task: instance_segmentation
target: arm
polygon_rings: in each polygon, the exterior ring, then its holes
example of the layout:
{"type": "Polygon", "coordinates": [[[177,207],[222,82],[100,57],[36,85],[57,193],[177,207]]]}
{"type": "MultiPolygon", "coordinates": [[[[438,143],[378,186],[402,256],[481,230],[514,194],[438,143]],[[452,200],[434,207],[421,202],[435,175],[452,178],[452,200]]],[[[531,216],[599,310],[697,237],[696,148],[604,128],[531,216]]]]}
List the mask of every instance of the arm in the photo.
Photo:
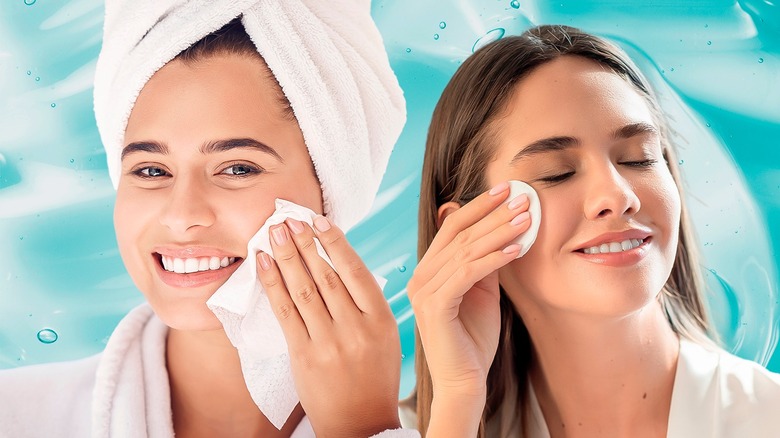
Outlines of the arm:
{"type": "Polygon", "coordinates": [[[510,242],[529,228],[527,195],[521,195],[502,206],[509,193],[509,184],[502,183],[462,207],[455,203],[445,204],[440,210],[440,216],[446,216],[439,231],[417,267],[407,289],[414,311],[433,385],[433,400],[427,436],[435,438],[444,437],[476,437],[484,408],[487,392],[486,379],[498,346],[500,319],[498,270],[516,258],[520,250],[519,246],[510,242]]]}

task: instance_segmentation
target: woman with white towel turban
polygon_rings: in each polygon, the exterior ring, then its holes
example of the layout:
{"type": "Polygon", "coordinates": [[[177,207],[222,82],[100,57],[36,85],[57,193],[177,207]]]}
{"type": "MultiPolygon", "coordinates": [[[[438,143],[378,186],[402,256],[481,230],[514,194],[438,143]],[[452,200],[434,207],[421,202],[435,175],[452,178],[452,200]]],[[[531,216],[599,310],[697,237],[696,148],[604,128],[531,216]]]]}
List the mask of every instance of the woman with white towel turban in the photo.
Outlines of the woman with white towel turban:
{"type": "Polygon", "coordinates": [[[401,350],[394,318],[375,280],[342,234],[368,213],[405,118],[405,102],[370,14],[369,0],[265,0],[107,0],[103,44],[95,74],[95,114],[116,192],[115,225],[120,252],[129,274],[148,302],[131,311],[120,323],[100,355],[76,361],[22,368],[0,372],[0,435],[16,437],[105,437],[296,436],[418,436],[417,431],[400,429],[397,408],[401,350]],[[249,289],[244,295],[223,288],[234,283],[249,289]]]}

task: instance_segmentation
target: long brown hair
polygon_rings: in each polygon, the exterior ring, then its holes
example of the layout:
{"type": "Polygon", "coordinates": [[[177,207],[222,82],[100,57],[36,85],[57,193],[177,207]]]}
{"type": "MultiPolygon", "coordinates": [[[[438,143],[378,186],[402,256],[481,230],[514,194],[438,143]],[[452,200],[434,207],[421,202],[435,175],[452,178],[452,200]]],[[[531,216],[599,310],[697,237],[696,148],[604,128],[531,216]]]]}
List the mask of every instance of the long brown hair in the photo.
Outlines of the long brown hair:
{"type": "MultiPolygon", "coordinates": [[[[597,62],[630,83],[645,100],[660,130],[664,157],[682,196],[679,171],[674,151],[669,141],[669,130],[653,92],[645,78],[622,50],[607,41],[571,27],[555,25],[545,25],[530,29],[519,36],[506,37],[482,48],[469,57],[458,69],[444,90],[434,111],[427,138],[422,175],[419,215],[418,258],[425,254],[438,230],[438,207],[452,200],[463,205],[486,190],[485,169],[494,153],[495,134],[492,124],[505,110],[517,84],[539,66],[562,56],[580,56],[597,62]]],[[[487,378],[487,399],[478,436],[500,435],[514,426],[524,432],[528,392],[526,376],[532,359],[532,348],[526,327],[502,289],[501,294],[501,329],[498,349],[487,378]]],[[[681,336],[703,343],[708,343],[709,324],[702,297],[703,285],[694,238],[683,201],[675,263],[659,298],[672,329],[681,336]]],[[[433,394],[431,379],[420,337],[416,334],[416,406],[419,429],[424,436],[427,431],[433,394]]]]}

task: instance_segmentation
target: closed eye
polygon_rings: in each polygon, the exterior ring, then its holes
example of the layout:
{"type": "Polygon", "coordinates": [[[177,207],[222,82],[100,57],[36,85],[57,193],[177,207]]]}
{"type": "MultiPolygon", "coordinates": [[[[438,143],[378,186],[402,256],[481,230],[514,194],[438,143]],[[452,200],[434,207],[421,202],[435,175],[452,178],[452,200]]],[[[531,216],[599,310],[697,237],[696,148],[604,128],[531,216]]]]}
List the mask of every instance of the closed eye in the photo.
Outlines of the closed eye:
{"type": "Polygon", "coordinates": [[[657,164],[657,160],[653,159],[646,159],[648,160],[634,161],[622,162],[618,164],[641,168],[650,167],[656,164],[657,164]]]}
{"type": "Polygon", "coordinates": [[[539,180],[545,182],[550,183],[554,183],[561,182],[569,178],[574,175],[575,172],[571,171],[573,172],[569,172],[561,174],[555,175],[539,178],[539,180]]]}

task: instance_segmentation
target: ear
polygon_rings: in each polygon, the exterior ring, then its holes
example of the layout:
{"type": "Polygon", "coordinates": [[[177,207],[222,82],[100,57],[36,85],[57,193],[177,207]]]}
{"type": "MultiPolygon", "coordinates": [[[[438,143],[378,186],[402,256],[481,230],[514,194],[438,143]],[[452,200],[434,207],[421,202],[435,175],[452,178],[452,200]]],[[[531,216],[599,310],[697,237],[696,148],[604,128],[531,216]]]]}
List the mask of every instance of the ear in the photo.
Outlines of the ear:
{"type": "Polygon", "coordinates": [[[440,229],[446,217],[453,213],[461,208],[460,204],[454,201],[450,201],[442,205],[438,208],[438,212],[437,229],[440,229]]]}

